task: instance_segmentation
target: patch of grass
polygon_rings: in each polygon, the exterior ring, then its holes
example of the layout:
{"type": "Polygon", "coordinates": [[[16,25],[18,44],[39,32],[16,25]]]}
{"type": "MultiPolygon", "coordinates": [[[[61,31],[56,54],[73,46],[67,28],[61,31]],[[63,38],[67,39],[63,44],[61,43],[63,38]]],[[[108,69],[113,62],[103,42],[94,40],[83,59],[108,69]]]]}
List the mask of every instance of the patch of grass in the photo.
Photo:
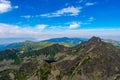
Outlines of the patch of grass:
{"type": "Polygon", "coordinates": [[[40,77],[41,80],[48,80],[48,75],[49,75],[51,71],[51,66],[50,68],[49,64],[44,64],[44,66],[40,68],[36,75],[40,77]]]}
{"type": "Polygon", "coordinates": [[[27,80],[27,75],[25,73],[21,72],[20,72],[16,74],[15,79],[16,80],[27,80]]]}
{"type": "Polygon", "coordinates": [[[17,65],[21,63],[22,61],[20,58],[16,57],[15,59],[14,57],[14,63],[13,61],[12,65],[17,65]]]}
{"type": "Polygon", "coordinates": [[[70,51],[69,54],[72,55],[77,55],[81,53],[84,49],[84,46],[81,46],[77,48],[70,51]]]}
{"type": "Polygon", "coordinates": [[[81,65],[84,65],[89,63],[91,59],[92,58],[88,57],[85,59],[84,60],[81,65]]]}

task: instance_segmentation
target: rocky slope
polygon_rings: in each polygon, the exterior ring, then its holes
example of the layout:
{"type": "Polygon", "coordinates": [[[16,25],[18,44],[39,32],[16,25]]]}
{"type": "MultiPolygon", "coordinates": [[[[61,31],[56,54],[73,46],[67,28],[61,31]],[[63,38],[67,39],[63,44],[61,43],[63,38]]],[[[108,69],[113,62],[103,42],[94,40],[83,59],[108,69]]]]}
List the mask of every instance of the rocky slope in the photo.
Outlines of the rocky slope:
{"type": "Polygon", "coordinates": [[[63,75],[66,75],[68,79],[69,78],[68,74],[70,74],[70,79],[75,80],[120,80],[120,62],[119,64],[120,56],[120,50],[109,44],[102,42],[100,38],[94,37],[92,37],[88,42],[84,43],[81,44],[73,48],[72,50],[77,50],[77,52],[74,54],[79,54],[79,56],[73,60],[67,60],[57,64],[58,66],[59,67],[65,71],[68,71],[63,75]],[[81,49],[82,47],[82,51],[81,49]]]}
{"type": "MultiPolygon", "coordinates": [[[[54,53],[55,50],[55,53],[53,57],[54,59],[56,56],[61,58],[55,62],[51,63],[46,62],[45,60],[40,58],[36,56],[33,57],[28,59],[26,62],[21,63],[20,68],[18,69],[11,69],[5,70],[0,72],[0,80],[120,80],[120,62],[119,64],[120,58],[120,50],[110,44],[104,43],[106,42],[101,41],[101,39],[97,37],[92,37],[91,39],[78,45],[71,48],[67,48],[63,46],[57,45],[57,44],[50,47],[48,47],[39,51],[39,50],[36,52],[43,53],[49,51],[53,53],[54,53]]],[[[34,55],[37,53],[35,52],[31,52],[30,54],[34,55]]],[[[28,56],[24,55],[24,58],[28,56]]]]}

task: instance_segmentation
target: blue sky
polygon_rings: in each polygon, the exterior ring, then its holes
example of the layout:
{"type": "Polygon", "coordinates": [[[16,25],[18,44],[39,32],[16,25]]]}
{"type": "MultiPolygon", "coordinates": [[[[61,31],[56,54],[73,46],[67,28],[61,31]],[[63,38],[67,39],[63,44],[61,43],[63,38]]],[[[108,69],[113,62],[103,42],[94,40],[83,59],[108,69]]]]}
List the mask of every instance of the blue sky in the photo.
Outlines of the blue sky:
{"type": "Polygon", "coordinates": [[[116,0],[0,0],[0,38],[36,38],[34,39],[39,40],[46,39],[56,37],[83,37],[88,38],[92,36],[98,36],[104,38],[108,38],[116,40],[120,40],[120,15],[120,4],[119,6],[120,1],[116,0]]]}

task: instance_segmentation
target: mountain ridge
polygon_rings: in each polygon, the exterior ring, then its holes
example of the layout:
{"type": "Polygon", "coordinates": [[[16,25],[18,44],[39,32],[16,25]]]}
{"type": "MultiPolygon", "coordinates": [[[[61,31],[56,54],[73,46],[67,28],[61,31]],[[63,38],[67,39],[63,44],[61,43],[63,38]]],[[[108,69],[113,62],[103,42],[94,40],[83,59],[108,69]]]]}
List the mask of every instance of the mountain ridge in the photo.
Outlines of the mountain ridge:
{"type": "MultiPolygon", "coordinates": [[[[3,50],[13,48],[14,49],[19,48],[19,50],[27,51],[31,50],[40,49],[48,46],[51,44],[51,45],[54,44],[58,43],[64,45],[68,47],[71,47],[81,43],[81,42],[85,42],[89,40],[85,38],[73,38],[63,37],[61,38],[54,38],[46,40],[40,41],[33,41],[27,40],[22,42],[12,43],[8,45],[0,45],[0,50],[3,50]],[[41,45],[41,48],[40,47],[41,45]]],[[[119,41],[115,41],[110,39],[102,39],[102,41],[106,42],[115,46],[118,48],[120,48],[120,42],[119,41]]]]}
{"type": "MultiPolygon", "coordinates": [[[[63,45],[55,44],[42,49],[43,50],[39,50],[36,52],[34,51],[30,53],[25,53],[21,54],[24,55],[25,56],[21,58],[24,60],[21,64],[20,69],[19,67],[17,71],[16,69],[10,70],[10,69],[0,72],[0,79],[14,80],[15,79],[20,80],[43,80],[119,80],[120,78],[120,62],[119,64],[120,58],[120,49],[117,48],[110,44],[103,42],[99,37],[95,37],[95,36],[93,37],[87,41],[72,47],[68,48],[64,47],[63,45]],[[60,58],[55,61],[49,63],[47,62],[50,58],[49,59],[49,55],[52,53],[53,54],[54,52],[54,56],[52,54],[52,60],[53,59],[60,58]],[[45,53],[46,55],[46,50],[48,55],[47,56],[45,55],[44,57],[46,58],[42,58],[44,56],[40,53],[45,53]],[[32,57],[28,57],[26,56],[32,54],[33,55],[32,57]],[[14,75],[14,78],[9,75],[10,74],[14,75]],[[39,56],[37,55],[38,53],[39,55],[39,56]],[[35,54],[37,56],[34,56],[35,54]],[[23,54],[28,54],[26,55],[23,54]],[[45,60],[47,59],[47,61],[45,60]],[[11,79],[12,77],[13,79],[11,79]],[[40,57],[41,56],[41,59],[40,57]]],[[[21,56],[17,54],[19,58],[21,56]]]]}
{"type": "Polygon", "coordinates": [[[69,44],[78,45],[76,44],[89,40],[85,38],[71,38],[67,37],[63,37],[61,38],[54,38],[46,40],[41,41],[44,42],[54,42],[55,43],[60,42],[64,42],[69,44]]]}

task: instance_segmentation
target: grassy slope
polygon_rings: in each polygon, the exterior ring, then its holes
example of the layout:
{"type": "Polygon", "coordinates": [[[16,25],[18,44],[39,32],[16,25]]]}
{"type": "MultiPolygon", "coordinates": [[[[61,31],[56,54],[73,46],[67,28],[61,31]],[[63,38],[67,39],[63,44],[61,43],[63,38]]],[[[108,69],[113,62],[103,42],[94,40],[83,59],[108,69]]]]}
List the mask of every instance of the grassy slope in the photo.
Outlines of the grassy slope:
{"type": "MultiPolygon", "coordinates": [[[[27,51],[37,50],[50,46],[56,43],[46,42],[36,42],[30,41],[26,41],[24,42],[14,43],[7,46],[6,48],[11,48],[16,49],[22,51],[29,52],[27,51]]],[[[57,44],[63,45],[67,47],[71,47],[73,45],[69,44],[63,42],[61,42],[57,44]]]]}

